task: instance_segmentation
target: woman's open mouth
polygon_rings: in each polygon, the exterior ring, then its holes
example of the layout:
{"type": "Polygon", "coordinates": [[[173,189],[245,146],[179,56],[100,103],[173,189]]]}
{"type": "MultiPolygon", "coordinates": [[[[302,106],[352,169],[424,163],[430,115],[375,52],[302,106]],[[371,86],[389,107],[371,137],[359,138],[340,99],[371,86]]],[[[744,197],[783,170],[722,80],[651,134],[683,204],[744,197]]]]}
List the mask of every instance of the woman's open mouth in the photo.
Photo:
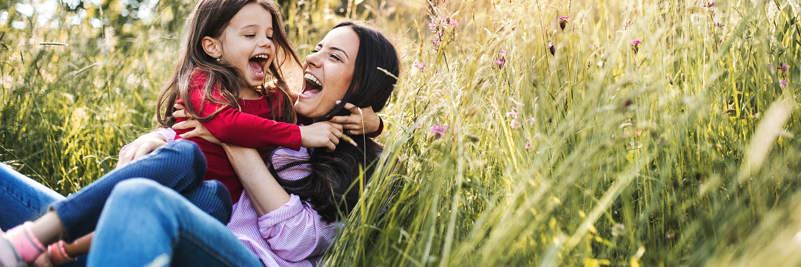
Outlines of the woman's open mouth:
{"type": "Polygon", "coordinates": [[[304,83],[303,90],[299,98],[311,98],[319,94],[322,90],[322,85],[318,78],[310,73],[304,73],[304,83]]]}
{"type": "Polygon", "coordinates": [[[256,80],[264,80],[265,76],[265,69],[270,60],[270,56],[267,54],[257,54],[249,59],[249,68],[252,74],[256,80]]]}

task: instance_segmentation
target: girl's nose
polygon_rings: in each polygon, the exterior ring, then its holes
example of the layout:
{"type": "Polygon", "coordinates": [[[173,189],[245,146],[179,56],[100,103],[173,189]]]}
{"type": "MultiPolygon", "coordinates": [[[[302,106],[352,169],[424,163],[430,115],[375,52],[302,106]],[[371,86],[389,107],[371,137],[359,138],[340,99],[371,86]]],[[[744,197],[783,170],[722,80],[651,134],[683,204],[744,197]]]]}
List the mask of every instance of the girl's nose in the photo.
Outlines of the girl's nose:
{"type": "Polygon", "coordinates": [[[272,46],[272,42],[269,38],[265,37],[259,40],[257,44],[258,46],[268,48],[272,46]]]}

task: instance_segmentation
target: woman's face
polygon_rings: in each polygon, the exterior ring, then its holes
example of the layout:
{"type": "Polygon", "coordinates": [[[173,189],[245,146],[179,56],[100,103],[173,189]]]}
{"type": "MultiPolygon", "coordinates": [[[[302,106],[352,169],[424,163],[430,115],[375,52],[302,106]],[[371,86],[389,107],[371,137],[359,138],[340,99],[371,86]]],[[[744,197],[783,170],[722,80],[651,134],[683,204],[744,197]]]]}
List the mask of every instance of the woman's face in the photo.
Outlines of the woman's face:
{"type": "Polygon", "coordinates": [[[357,54],[359,49],[359,37],[349,26],[335,28],[328,33],[307,58],[304,70],[304,82],[302,90],[293,109],[300,115],[307,118],[317,118],[326,114],[336,106],[336,102],[343,98],[351,82],[353,76],[357,54]]]}

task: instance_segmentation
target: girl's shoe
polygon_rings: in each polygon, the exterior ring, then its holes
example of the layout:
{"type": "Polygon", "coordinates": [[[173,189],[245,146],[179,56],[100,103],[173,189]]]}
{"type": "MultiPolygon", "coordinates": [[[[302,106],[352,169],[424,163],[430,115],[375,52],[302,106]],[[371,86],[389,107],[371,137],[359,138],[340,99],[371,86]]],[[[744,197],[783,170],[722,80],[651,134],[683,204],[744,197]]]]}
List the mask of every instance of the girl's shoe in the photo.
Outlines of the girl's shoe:
{"type": "Polygon", "coordinates": [[[0,267],[11,267],[26,266],[26,265],[21,258],[17,253],[14,247],[10,241],[5,237],[5,233],[0,229],[0,267]]]}

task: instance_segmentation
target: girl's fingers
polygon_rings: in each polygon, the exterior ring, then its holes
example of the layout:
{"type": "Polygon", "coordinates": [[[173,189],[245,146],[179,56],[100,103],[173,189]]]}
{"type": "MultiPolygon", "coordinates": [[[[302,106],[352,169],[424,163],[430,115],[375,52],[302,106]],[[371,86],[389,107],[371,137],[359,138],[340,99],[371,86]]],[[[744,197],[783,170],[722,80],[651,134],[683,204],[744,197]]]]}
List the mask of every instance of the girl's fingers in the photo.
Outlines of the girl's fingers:
{"type": "Polygon", "coordinates": [[[182,108],[181,110],[177,110],[172,113],[172,116],[176,118],[186,118],[188,117],[186,113],[182,108]]]}
{"type": "Polygon", "coordinates": [[[191,138],[198,137],[202,134],[201,133],[198,129],[194,129],[192,130],[187,132],[183,134],[181,134],[181,137],[186,139],[191,138]]]}
{"type": "Polygon", "coordinates": [[[178,110],[182,110],[186,108],[181,104],[179,103],[175,103],[173,106],[174,108],[178,110]]]}

